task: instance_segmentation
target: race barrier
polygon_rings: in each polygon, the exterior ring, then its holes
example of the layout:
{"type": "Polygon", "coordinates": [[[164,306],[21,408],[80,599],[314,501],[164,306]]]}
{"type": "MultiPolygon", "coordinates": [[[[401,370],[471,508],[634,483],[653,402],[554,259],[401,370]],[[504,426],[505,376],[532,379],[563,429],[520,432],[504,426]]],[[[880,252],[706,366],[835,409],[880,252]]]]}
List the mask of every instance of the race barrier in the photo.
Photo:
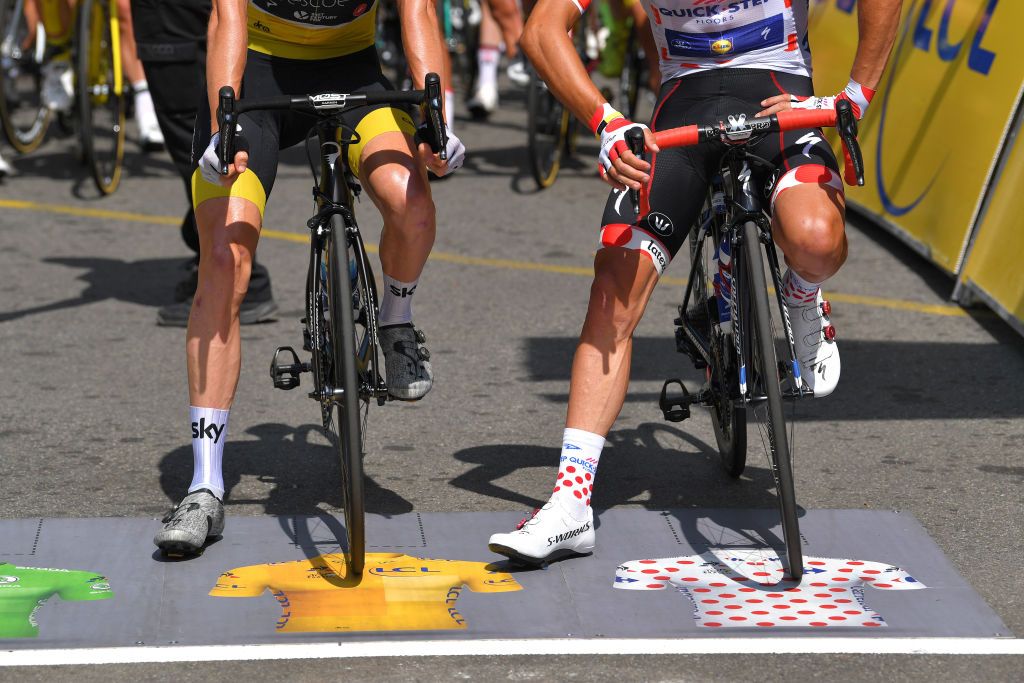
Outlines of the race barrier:
{"type": "MultiPolygon", "coordinates": [[[[897,41],[878,93],[859,128],[868,181],[863,188],[848,188],[847,200],[959,281],[953,297],[964,304],[981,299],[1024,335],[1024,273],[1010,261],[1022,245],[1022,198],[1016,189],[1024,172],[1024,156],[1013,147],[1024,89],[1024,46],[1015,29],[1024,21],[1024,4],[1007,0],[905,0],[897,41]]],[[[840,92],[849,78],[858,36],[856,0],[813,0],[809,25],[815,68],[815,90],[822,93],[840,92]]]]}

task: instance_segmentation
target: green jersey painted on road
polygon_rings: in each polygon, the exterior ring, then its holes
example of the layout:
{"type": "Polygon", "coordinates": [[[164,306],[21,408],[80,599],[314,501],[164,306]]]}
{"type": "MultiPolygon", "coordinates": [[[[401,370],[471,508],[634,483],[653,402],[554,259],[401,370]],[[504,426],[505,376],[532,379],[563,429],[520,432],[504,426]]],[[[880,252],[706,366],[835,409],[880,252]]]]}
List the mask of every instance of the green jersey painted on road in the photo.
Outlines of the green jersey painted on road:
{"type": "Polygon", "coordinates": [[[106,577],[92,572],[59,569],[19,567],[12,564],[0,562],[0,638],[32,638],[38,636],[39,631],[35,616],[37,609],[48,599],[56,594],[60,599],[68,601],[83,601],[108,599],[114,596],[106,577]]]}

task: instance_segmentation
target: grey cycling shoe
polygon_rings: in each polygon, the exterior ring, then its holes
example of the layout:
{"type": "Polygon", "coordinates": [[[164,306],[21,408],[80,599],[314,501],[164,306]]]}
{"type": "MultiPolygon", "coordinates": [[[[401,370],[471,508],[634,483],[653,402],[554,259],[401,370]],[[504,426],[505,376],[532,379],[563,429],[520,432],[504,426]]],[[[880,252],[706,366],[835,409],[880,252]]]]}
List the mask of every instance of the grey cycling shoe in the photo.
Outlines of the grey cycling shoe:
{"type": "Polygon", "coordinates": [[[411,401],[419,400],[430,391],[433,379],[428,350],[422,345],[425,341],[425,336],[410,323],[381,327],[379,331],[380,344],[385,357],[386,379],[389,392],[392,397],[400,400],[411,401]]]}
{"type": "Polygon", "coordinates": [[[154,543],[167,555],[185,555],[199,553],[209,538],[222,535],[224,527],[224,510],[222,501],[207,489],[200,489],[190,493],[162,519],[164,526],[154,538],[154,543]]]}

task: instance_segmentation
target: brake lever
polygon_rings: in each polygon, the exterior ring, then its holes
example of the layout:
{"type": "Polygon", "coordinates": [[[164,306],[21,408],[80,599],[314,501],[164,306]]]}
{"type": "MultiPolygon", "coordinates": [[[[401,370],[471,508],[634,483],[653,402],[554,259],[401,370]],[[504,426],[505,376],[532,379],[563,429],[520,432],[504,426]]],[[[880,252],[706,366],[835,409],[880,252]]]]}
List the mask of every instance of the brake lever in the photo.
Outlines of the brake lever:
{"type": "Polygon", "coordinates": [[[444,161],[448,160],[447,149],[448,138],[442,112],[443,104],[441,84],[439,75],[433,72],[426,74],[425,81],[427,112],[429,120],[429,125],[433,134],[428,142],[433,150],[438,156],[440,160],[444,161]]]}
{"type": "Polygon", "coordinates": [[[844,154],[844,174],[847,184],[861,186],[865,184],[863,156],[857,138],[858,127],[851,103],[847,100],[841,99],[836,102],[837,119],[836,126],[842,142],[844,154]]]}
{"type": "MultiPolygon", "coordinates": [[[[645,144],[643,129],[639,126],[634,126],[627,131],[625,136],[627,144],[631,152],[640,160],[644,160],[645,144]]],[[[640,211],[640,202],[639,191],[630,189],[629,192],[635,215],[639,217],[640,211]]]]}
{"type": "Polygon", "coordinates": [[[220,137],[217,151],[219,164],[219,173],[224,176],[228,175],[236,127],[237,121],[237,115],[235,111],[235,98],[233,88],[224,85],[219,92],[219,100],[217,116],[220,137]]]}

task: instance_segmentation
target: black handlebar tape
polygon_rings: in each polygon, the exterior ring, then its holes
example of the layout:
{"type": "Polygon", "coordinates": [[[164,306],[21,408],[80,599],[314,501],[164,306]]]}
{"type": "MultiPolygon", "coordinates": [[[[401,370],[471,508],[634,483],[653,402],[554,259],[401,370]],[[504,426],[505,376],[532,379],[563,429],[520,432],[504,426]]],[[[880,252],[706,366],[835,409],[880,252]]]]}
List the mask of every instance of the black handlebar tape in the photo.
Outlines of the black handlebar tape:
{"type": "Polygon", "coordinates": [[[851,103],[847,100],[841,99],[836,102],[836,109],[837,117],[836,126],[843,144],[847,179],[847,183],[851,184],[855,182],[859,187],[865,184],[863,158],[857,138],[858,127],[856,118],[851,103]]]}
{"type": "Polygon", "coordinates": [[[230,86],[223,86],[218,92],[218,107],[217,116],[220,135],[218,149],[219,173],[227,176],[231,159],[231,152],[237,119],[236,118],[234,92],[230,86]]]}
{"type": "MultiPolygon", "coordinates": [[[[644,159],[645,143],[643,129],[638,126],[634,126],[627,131],[625,136],[628,147],[637,158],[642,160],[644,159]]],[[[639,217],[640,209],[639,190],[629,190],[630,198],[635,212],[639,217]]]]}
{"type": "Polygon", "coordinates": [[[443,93],[440,76],[436,73],[430,72],[424,77],[425,86],[428,122],[432,138],[437,147],[432,150],[438,155],[440,160],[444,161],[448,160],[447,149],[447,131],[443,116],[443,93]]]}

